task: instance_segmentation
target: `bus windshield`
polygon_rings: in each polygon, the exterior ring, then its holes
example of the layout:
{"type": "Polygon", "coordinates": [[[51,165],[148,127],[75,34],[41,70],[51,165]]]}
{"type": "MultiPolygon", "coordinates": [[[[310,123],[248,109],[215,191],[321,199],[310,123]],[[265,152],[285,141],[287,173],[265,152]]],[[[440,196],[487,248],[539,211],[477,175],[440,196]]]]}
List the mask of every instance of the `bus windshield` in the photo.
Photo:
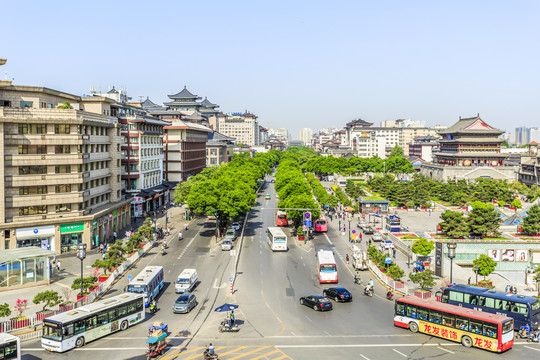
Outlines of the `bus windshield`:
{"type": "Polygon", "coordinates": [[[320,271],[323,272],[335,272],[336,270],[336,266],[333,264],[324,264],[320,265],[320,271]]]}
{"type": "Polygon", "coordinates": [[[128,285],[128,292],[142,294],[147,292],[147,289],[145,285],[128,285]]]}
{"type": "Polygon", "coordinates": [[[43,327],[43,333],[42,337],[47,339],[56,340],[60,340],[62,339],[61,328],[58,326],[52,326],[48,325],[45,323],[43,327]]]}
{"type": "Polygon", "coordinates": [[[538,300],[533,303],[531,303],[531,310],[534,311],[540,309],[540,301],[538,300]]]}
{"type": "Polygon", "coordinates": [[[274,242],[286,242],[286,238],[282,237],[274,237],[274,242]]]}

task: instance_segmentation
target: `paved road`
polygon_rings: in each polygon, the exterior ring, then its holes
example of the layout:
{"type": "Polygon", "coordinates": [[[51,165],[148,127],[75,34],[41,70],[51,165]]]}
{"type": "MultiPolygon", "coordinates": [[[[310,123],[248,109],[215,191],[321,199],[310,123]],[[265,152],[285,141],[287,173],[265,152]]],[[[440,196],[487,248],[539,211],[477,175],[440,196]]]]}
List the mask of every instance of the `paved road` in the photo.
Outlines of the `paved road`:
{"type": "MultiPolygon", "coordinates": [[[[493,354],[477,349],[467,349],[458,344],[420,334],[415,334],[393,326],[393,304],[381,296],[385,290],[376,283],[376,296],[370,299],[362,295],[360,286],[353,284],[351,268],[344,263],[344,255],[350,252],[340,233],[330,226],[328,234],[319,234],[305,245],[290,238],[288,252],[271,252],[265,240],[266,227],[274,224],[276,200],[272,185],[268,183],[261,193],[245,227],[244,247],[241,254],[234,294],[229,293],[227,282],[232,270],[232,258],[228,252],[222,252],[213,235],[213,224],[200,219],[191,226],[185,240],[171,242],[168,256],[162,256],[155,250],[139,262],[133,274],[148,264],[165,266],[166,288],[159,299],[160,310],[153,318],[148,315],[146,322],[123,332],[111,335],[64,354],[52,354],[41,350],[39,341],[23,343],[24,359],[54,359],[73,356],[77,359],[142,359],[145,348],[147,326],[156,319],[167,322],[171,331],[170,346],[162,359],[200,359],[203,347],[212,341],[221,359],[342,359],[347,358],[370,359],[432,359],[437,358],[482,359],[493,358],[493,354]],[[315,251],[321,248],[332,249],[338,262],[339,285],[347,287],[353,294],[354,302],[334,305],[334,311],[321,313],[300,305],[298,300],[301,295],[321,294],[323,287],[317,281],[315,251]],[[200,304],[188,315],[173,315],[171,308],[175,298],[174,281],[182,268],[197,268],[201,282],[195,292],[200,304]],[[223,315],[212,310],[224,302],[231,302],[241,305],[236,315],[241,328],[239,333],[219,334],[217,327],[223,315]],[[264,200],[264,193],[271,193],[271,200],[264,200]]],[[[540,346],[519,342],[512,350],[502,355],[506,359],[535,358],[540,355],[540,346]]],[[[123,278],[109,296],[116,294],[128,283],[123,278]]],[[[363,281],[369,280],[369,273],[360,273],[363,281]]]]}

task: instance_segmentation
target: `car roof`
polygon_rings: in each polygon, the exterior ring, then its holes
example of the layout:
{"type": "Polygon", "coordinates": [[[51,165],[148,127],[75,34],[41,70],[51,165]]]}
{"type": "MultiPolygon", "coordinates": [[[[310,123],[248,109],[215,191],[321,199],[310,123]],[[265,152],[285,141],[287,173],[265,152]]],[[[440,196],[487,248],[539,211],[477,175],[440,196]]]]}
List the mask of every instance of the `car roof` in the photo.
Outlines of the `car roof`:
{"type": "Polygon", "coordinates": [[[186,299],[193,295],[194,294],[188,293],[180,295],[177,299],[177,301],[181,299],[186,299]]]}
{"type": "Polygon", "coordinates": [[[334,289],[340,291],[347,291],[348,293],[348,290],[343,287],[335,287],[330,289],[334,289]]]}

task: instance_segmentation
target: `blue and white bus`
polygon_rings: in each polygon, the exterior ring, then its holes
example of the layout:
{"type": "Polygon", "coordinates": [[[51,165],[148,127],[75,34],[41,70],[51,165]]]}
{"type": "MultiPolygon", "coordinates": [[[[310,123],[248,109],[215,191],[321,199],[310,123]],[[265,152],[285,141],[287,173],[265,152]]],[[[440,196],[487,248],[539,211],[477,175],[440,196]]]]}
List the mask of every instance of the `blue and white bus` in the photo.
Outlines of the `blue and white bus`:
{"type": "Polygon", "coordinates": [[[158,294],[164,286],[164,272],[162,266],[147,266],[134,278],[129,282],[127,292],[141,294],[145,294],[145,308],[153,301],[152,300],[156,298],[158,294]]]}
{"type": "Polygon", "coordinates": [[[513,318],[515,330],[519,330],[521,326],[528,324],[531,328],[537,328],[540,324],[540,302],[537,298],[523,295],[513,294],[491,290],[485,288],[460,284],[457,284],[452,286],[445,288],[442,295],[441,302],[496,314],[507,316],[513,318]]]}

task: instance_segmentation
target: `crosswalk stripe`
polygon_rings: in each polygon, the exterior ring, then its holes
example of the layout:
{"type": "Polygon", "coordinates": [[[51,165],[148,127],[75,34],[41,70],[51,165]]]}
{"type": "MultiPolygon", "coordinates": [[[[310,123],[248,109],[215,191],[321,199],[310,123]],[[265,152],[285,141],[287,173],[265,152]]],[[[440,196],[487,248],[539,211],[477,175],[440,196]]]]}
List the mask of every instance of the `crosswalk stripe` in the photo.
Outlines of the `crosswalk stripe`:
{"type": "MultiPolygon", "coordinates": [[[[242,347],[238,347],[233,350],[223,353],[218,353],[219,357],[221,357],[225,355],[233,353],[244,349],[248,347],[249,346],[240,346],[242,347]]],[[[186,358],[185,360],[187,360],[186,358]]]]}
{"type": "Polygon", "coordinates": [[[235,360],[259,351],[269,348],[271,346],[262,346],[246,353],[244,353],[229,359],[230,360],[235,360]]]}
{"type": "Polygon", "coordinates": [[[273,354],[276,353],[277,353],[281,351],[277,349],[273,351],[272,352],[263,354],[254,358],[249,359],[251,360],[256,360],[273,354]]]}
{"type": "Polygon", "coordinates": [[[287,355],[285,353],[283,356],[272,359],[273,360],[279,360],[287,358],[291,358],[287,355]]]}
{"type": "MultiPolygon", "coordinates": [[[[196,348],[189,350],[183,351],[182,352],[180,347],[180,349],[177,349],[181,351],[175,353],[167,354],[159,359],[162,360],[172,359],[181,355],[182,355],[190,353],[204,349],[204,347],[198,347],[196,348]]],[[[200,357],[199,353],[196,357],[200,357]]],[[[173,346],[173,348],[171,350],[175,348],[173,346]]]]}

